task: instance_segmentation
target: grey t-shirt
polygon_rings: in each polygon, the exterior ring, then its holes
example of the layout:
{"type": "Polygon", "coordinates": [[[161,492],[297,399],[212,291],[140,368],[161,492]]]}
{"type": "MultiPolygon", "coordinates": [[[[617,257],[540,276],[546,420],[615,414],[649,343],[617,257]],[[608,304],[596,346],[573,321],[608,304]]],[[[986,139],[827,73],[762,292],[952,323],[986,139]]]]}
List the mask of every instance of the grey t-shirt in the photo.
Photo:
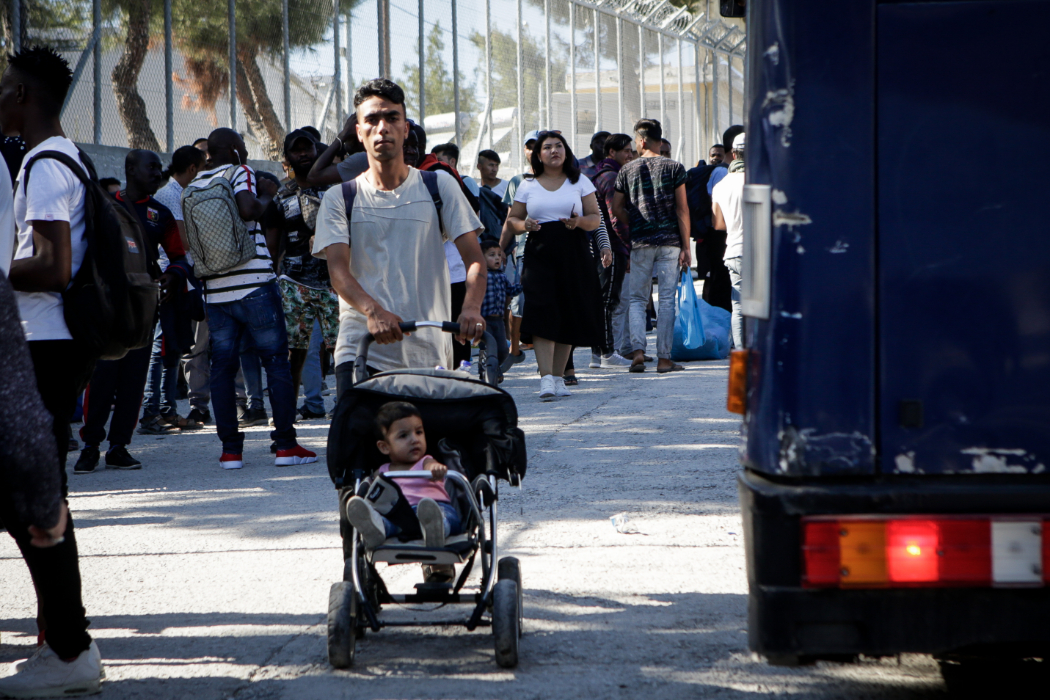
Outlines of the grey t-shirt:
{"type": "MultiPolygon", "coordinates": [[[[363,289],[384,308],[405,320],[449,320],[451,315],[451,291],[449,273],[436,208],[418,170],[410,167],[407,179],[393,191],[380,191],[370,183],[366,174],[357,177],[358,188],[349,228],[341,186],[326,191],[318,213],[312,253],[317,257],[325,258],[325,248],[337,242],[350,245],[350,270],[363,289]]],[[[371,346],[367,364],[377,369],[452,367],[451,335],[425,327],[398,343],[371,346]]],[[[483,228],[453,177],[439,170],[437,177],[442,201],[441,224],[452,240],[483,228]]],[[[358,343],[368,333],[366,317],[340,297],[340,324],[335,356],[336,365],[354,360],[358,343]]]]}
{"type": "Polygon", "coordinates": [[[355,179],[369,168],[368,158],[366,152],[359,152],[349,156],[343,161],[337,164],[337,171],[342,181],[344,182],[355,179]]]}

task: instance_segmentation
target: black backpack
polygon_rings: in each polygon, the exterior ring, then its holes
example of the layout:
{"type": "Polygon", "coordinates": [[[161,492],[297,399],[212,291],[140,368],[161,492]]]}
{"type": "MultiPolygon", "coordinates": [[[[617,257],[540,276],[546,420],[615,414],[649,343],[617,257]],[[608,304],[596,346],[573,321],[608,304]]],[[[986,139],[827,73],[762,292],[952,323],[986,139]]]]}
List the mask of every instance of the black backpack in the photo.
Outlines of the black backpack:
{"type": "MultiPolygon", "coordinates": [[[[436,172],[420,170],[420,175],[435,205],[437,211],[439,227],[444,231],[444,226],[440,216],[443,204],[439,190],[436,172]]],[[[352,220],[352,211],[358,188],[356,179],[342,182],[342,189],[348,226],[352,220]]]]}
{"type": "Polygon", "coordinates": [[[159,304],[159,268],[156,244],[150,245],[136,216],[120,205],[99,184],[94,166],[83,151],[79,154],[90,175],[69,155],[56,151],[43,151],[26,163],[23,187],[27,187],[31,168],[36,161],[46,158],[57,160],[72,172],[85,187],[85,232],[86,251],[82,264],[63,295],[64,319],[79,351],[94,359],[113,360],[122,358],[129,350],[141,348],[153,342],[159,304]]]}
{"type": "Polygon", "coordinates": [[[480,206],[479,217],[485,229],[481,235],[481,239],[490,239],[499,241],[504,223],[509,213],[509,207],[503,202],[501,197],[491,190],[485,187],[480,187],[478,198],[480,206]]]}
{"type": "Polygon", "coordinates": [[[712,215],[712,199],[707,190],[707,185],[711,176],[716,168],[725,166],[715,164],[695,167],[687,171],[686,191],[687,201],[690,212],[691,225],[693,238],[703,238],[704,219],[712,215]]]}

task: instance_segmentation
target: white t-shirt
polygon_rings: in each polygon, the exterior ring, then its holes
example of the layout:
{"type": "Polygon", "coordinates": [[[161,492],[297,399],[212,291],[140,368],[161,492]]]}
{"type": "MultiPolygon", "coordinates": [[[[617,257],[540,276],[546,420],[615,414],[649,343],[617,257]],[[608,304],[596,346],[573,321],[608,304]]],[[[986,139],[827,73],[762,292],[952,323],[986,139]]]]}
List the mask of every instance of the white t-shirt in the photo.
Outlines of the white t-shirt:
{"type": "Polygon", "coordinates": [[[525,203],[527,215],[541,224],[571,217],[574,211],[577,216],[583,216],[582,198],[597,191],[589,178],[581,175],[574,185],[567,177],[559,189],[553,192],[545,189],[537,180],[528,178],[522,180],[514,195],[514,201],[525,203]]]}
{"type": "MultiPolygon", "coordinates": [[[[444,251],[442,229],[453,239],[483,228],[453,176],[441,171],[437,174],[439,191],[443,202],[440,225],[432,198],[418,171],[410,167],[407,179],[394,191],[380,191],[370,184],[367,173],[356,178],[358,188],[349,228],[341,186],[328,189],[320,205],[313,245],[313,255],[324,259],[326,247],[336,243],[350,244],[350,270],[363,289],[385,309],[405,320],[448,320],[452,312],[449,270],[444,251]]],[[[425,327],[398,343],[370,346],[367,364],[377,369],[452,367],[451,336],[425,327]]],[[[335,354],[336,365],[354,360],[359,342],[368,333],[366,317],[340,298],[340,325],[335,354]]]]}
{"type": "MultiPolygon", "coordinates": [[[[51,150],[66,153],[83,167],[75,144],[67,138],[56,136],[45,140],[26,154],[15,185],[14,206],[14,219],[18,232],[14,260],[32,257],[34,250],[32,221],[69,221],[72,253],[71,278],[78,272],[86,253],[87,245],[84,239],[85,225],[85,188],[78,178],[66,167],[54,159],[43,159],[36,162],[31,169],[28,188],[21,186],[25,176],[25,165],[39,152],[51,150]]],[[[16,292],[25,337],[30,341],[71,339],[64,317],[62,295],[56,292],[16,292]]]]}
{"type": "MultiPolygon", "coordinates": [[[[239,300],[276,278],[264,236],[258,221],[245,222],[248,230],[253,233],[256,245],[256,256],[216,278],[204,281],[205,301],[210,304],[220,304],[239,300]]],[[[257,179],[254,171],[250,166],[240,165],[232,182],[234,194],[244,191],[250,192],[254,196],[257,192],[257,179]]],[[[230,166],[224,165],[201,173],[190,183],[189,187],[205,187],[216,178],[221,177],[230,166]]]]}
{"type": "Polygon", "coordinates": [[[10,175],[4,157],[0,153],[0,270],[5,275],[9,275],[11,262],[13,258],[15,237],[12,185],[10,181],[10,175]]]}
{"type": "Polygon", "coordinates": [[[718,204],[726,223],[727,232],[726,250],[722,259],[726,260],[743,255],[743,232],[742,199],[745,180],[745,174],[742,170],[724,176],[713,189],[712,196],[712,201],[718,204]]]}
{"type": "Polygon", "coordinates": [[[493,192],[501,198],[503,198],[507,190],[509,184],[509,180],[500,180],[496,185],[490,188],[493,192]]]}

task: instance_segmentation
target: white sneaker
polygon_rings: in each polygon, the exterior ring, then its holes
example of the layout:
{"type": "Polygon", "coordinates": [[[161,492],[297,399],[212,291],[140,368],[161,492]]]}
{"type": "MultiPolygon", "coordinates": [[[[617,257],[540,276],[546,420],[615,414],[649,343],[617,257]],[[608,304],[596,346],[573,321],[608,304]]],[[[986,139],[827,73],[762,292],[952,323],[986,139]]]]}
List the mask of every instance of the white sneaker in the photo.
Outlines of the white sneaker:
{"type": "Polygon", "coordinates": [[[359,496],[353,496],[348,502],[346,508],[348,520],[363,537],[366,548],[373,549],[381,545],[386,539],[386,527],[382,517],[369,503],[359,496]]]}
{"type": "Polygon", "coordinates": [[[556,396],[556,390],[555,377],[552,375],[546,375],[541,377],[539,395],[542,401],[547,401],[553,400],[556,396]]]}
{"type": "Polygon", "coordinates": [[[602,356],[600,364],[600,368],[615,368],[629,366],[632,364],[632,360],[630,360],[617,353],[614,353],[608,356],[602,356]]]}
{"type": "Polygon", "coordinates": [[[603,358],[597,353],[592,352],[591,359],[589,364],[589,368],[601,368],[603,365],[603,358]]]}
{"type": "Polygon", "coordinates": [[[556,397],[567,397],[572,395],[571,391],[567,387],[563,377],[554,377],[554,389],[556,397]]]}
{"type": "Polygon", "coordinates": [[[429,548],[445,547],[445,526],[444,513],[436,501],[424,497],[417,506],[416,514],[423,532],[425,544],[429,548]]]}
{"type": "Polygon", "coordinates": [[[105,677],[97,644],[93,643],[72,662],[63,662],[46,644],[40,652],[21,664],[16,673],[0,680],[0,696],[15,698],[64,697],[101,693],[101,681],[105,677]]]}

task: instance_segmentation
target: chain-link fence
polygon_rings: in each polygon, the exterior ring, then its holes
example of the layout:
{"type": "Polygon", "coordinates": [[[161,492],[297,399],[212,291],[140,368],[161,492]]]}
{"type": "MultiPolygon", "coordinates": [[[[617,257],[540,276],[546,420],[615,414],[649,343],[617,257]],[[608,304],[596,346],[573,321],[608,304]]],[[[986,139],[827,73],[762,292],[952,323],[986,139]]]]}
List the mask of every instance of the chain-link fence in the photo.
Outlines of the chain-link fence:
{"type": "Polygon", "coordinates": [[[350,109],[355,86],[372,77],[387,75],[405,88],[410,117],[425,124],[429,146],[452,141],[461,147],[460,170],[473,175],[477,151],[490,148],[501,154],[504,174],[521,170],[523,134],[533,129],[559,129],[582,158],[595,131],[626,132],[642,116],[660,119],[676,160],[693,165],[729,125],[743,121],[743,65],[746,47],[743,25],[711,16],[709,0],[226,0],[7,0],[2,15],[4,53],[20,45],[49,44],[63,53],[77,71],[63,115],[63,127],[78,142],[168,151],[206,135],[216,126],[233,126],[244,133],[252,158],[278,160],[287,128],[315,125],[325,142],[334,137],[350,109]]]}

